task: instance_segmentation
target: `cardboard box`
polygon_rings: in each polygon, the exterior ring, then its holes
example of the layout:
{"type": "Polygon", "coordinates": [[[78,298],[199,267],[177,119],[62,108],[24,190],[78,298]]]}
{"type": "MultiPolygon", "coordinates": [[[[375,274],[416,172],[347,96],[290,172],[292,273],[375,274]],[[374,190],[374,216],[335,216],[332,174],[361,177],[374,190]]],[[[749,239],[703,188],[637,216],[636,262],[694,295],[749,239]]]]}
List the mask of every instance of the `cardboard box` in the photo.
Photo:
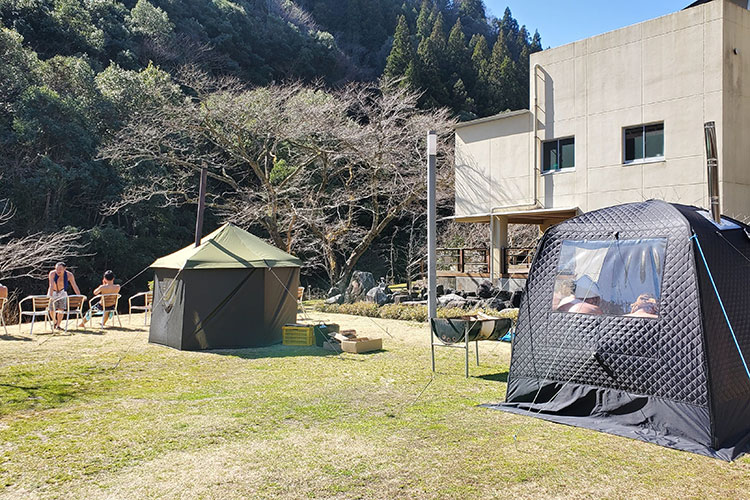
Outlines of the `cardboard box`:
{"type": "Polygon", "coordinates": [[[342,351],[353,353],[362,353],[380,350],[382,349],[382,339],[378,338],[378,339],[357,339],[342,341],[341,344],[342,351]]]}

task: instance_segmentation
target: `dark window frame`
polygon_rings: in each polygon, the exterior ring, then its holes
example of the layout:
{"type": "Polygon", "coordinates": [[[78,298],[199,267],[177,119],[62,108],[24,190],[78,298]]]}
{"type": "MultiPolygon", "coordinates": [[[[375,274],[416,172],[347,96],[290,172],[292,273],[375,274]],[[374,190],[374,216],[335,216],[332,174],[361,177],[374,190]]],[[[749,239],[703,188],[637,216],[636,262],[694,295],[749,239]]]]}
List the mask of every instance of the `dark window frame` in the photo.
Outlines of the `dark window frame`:
{"type": "Polygon", "coordinates": [[[542,141],[541,156],[541,166],[540,170],[542,174],[549,174],[555,172],[566,171],[575,169],[575,135],[571,136],[567,136],[544,141],[542,141]],[[572,165],[565,166],[561,166],[562,161],[561,150],[561,142],[568,141],[572,141],[573,151],[573,160],[572,165]],[[555,145],[557,163],[554,168],[551,167],[545,168],[546,157],[545,150],[545,146],[554,143],[555,145]]]}
{"type": "Polygon", "coordinates": [[[665,157],[665,152],[664,133],[665,127],[664,121],[658,121],[637,125],[623,127],[622,132],[622,160],[624,165],[647,163],[664,161],[665,157]],[[655,126],[661,126],[661,134],[662,138],[661,151],[661,155],[646,156],[647,152],[646,129],[655,126]],[[632,159],[628,159],[627,154],[627,138],[628,132],[637,130],[640,129],[641,144],[640,158],[635,157],[632,159]]]}

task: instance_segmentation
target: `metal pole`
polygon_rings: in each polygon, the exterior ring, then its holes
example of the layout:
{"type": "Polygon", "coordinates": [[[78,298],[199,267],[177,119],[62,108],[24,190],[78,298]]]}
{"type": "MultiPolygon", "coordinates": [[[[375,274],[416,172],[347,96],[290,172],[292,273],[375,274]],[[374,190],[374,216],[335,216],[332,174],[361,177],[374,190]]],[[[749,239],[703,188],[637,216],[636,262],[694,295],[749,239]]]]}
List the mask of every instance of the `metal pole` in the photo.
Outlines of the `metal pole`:
{"type": "Polygon", "coordinates": [[[715,126],[715,122],[711,121],[704,124],[704,131],[707,162],[708,178],[708,188],[710,211],[713,219],[717,224],[721,225],[721,214],[718,171],[718,162],[717,143],[715,126]]]}
{"type": "Polygon", "coordinates": [[[431,320],[437,317],[436,277],[436,157],[437,137],[435,131],[429,131],[427,137],[427,152],[428,156],[427,173],[427,203],[428,217],[427,234],[428,254],[427,258],[428,266],[428,315],[431,320]]]}
{"type": "Polygon", "coordinates": [[[204,164],[201,169],[199,192],[199,198],[197,215],[195,233],[195,247],[200,246],[202,235],[203,220],[205,205],[205,201],[207,177],[207,168],[204,164]]]}
{"type": "Polygon", "coordinates": [[[436,275],[436,159],[437,137],[435,131],[429,131],[427,135],[427,153],[428,157],[427,168],[427,241],[428,287],[427,301],[428,305],[428,320],[430,327],[430,336],[432,367],[432,371],[435,372],[435,359],[433,331],[433,320],[437,318],[436,275]]]}

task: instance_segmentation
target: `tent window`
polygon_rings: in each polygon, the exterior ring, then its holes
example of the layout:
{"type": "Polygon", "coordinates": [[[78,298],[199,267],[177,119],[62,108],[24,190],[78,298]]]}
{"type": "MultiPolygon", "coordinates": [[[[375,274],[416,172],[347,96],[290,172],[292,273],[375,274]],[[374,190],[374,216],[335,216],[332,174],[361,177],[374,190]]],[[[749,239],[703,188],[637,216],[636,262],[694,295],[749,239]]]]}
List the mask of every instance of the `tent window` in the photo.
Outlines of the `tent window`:
{"type": "Polygon", "coordinates": [[[660,312],[660,295],[666,245],[666,238],[595,241],[589,240],[565,240],[562,244],[554,287],[552,307],[553,311],[600,315],[657,318],[660,312]]]}

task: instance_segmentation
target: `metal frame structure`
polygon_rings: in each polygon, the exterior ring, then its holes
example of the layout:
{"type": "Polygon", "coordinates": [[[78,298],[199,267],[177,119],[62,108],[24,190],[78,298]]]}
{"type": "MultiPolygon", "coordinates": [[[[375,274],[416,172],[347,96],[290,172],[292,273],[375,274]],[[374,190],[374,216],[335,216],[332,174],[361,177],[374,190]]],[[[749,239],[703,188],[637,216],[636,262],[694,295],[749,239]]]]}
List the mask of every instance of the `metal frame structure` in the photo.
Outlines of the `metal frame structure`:
{"type": "Polygon", "coordinates": [[[153,291],[147,291],[138,293],[132,296],[128,300],[128,306],[129,324],[132,324],[132,318],[133,310],[140,310],[144,311],[144,326],[147,325],[149,314],[151,313],[153,304],[153,291]],[[144,296],[144,305],[133,305],[133,300],[144,296]]]}
{"type": "MultiPolygon", "coordinates": [[[[114,293],[110,294],[103,294],[95,296],[89,300],[89,321],[93,321],[94,314],[93,313],[93,306],[100,304],[101,310],[101,316],[102,318],[100,324],[101,328],[105,327],[104,320],[105,314],[109,312],[116,318],[122,328],[122,324],[118,312],[118,304],[121,297],[120,293],[114,293]],[[107,299],[109,299],[114,297],[114,303],[109,305],[107,303],[107,299]]],[[[112,320],[114,323],[114,318],[112,320]]]]}
{"type": "Polygon", "coordinates": [[[30,335],[33,335],[33,329],[35,322],[35,318],[39,316],[43,316],[46,329],[48,319],[50,319],[49,310],[52,298],[46,295],[30,295],[21,300],[18,304],[19,310],[19,321],[18,326],[20,335],[21,331],[22,321],[24,316],[31,316],[32,320],[31,322],[30,335]],[[31,311],[23,311],[23,304],[27,301],[31,301],[32,307],[31,311]]]}
{"type": "MultiPolygon", "coordinates": [[[[64,311],[65,317],[65,332],[67,333],[71,314],[73,314],[75,320],[84,318],[83,307],[85,305],[87,298],[85,295],[69,295],[65,297],[61,297],[51,302],[52,306],[52,314],[56,313],[55,307],[54,307],[57,302],[62,300],[66,300],[66,310],[64,311]],[[70,303],[71,298],[75,302],[78,304],[71,310],[70,303]]],[[[53,322],[54,324],[54,318],[52,318],[53,322]]],[[[85,328],[85,322],[84,324],[84,330],[85,328]]]]}
{"type": "Polygon", "coordinates": [[[469,351],[471,342],[474,342],[476,354],[476,363],[479,367],[479,357],[478,340],[472,341],[467,341],[468,329],[464,328],[464,341],[459,343],[447,344],[439,341],[435,342],[435,335],[432,326],[432,320],[431,323],[431,357],[432,371],[436,372],[435,353],[435,347],[443,347],[457,349],[463,349],[465,352],[465,377],[469,378],[469,351]]]}

